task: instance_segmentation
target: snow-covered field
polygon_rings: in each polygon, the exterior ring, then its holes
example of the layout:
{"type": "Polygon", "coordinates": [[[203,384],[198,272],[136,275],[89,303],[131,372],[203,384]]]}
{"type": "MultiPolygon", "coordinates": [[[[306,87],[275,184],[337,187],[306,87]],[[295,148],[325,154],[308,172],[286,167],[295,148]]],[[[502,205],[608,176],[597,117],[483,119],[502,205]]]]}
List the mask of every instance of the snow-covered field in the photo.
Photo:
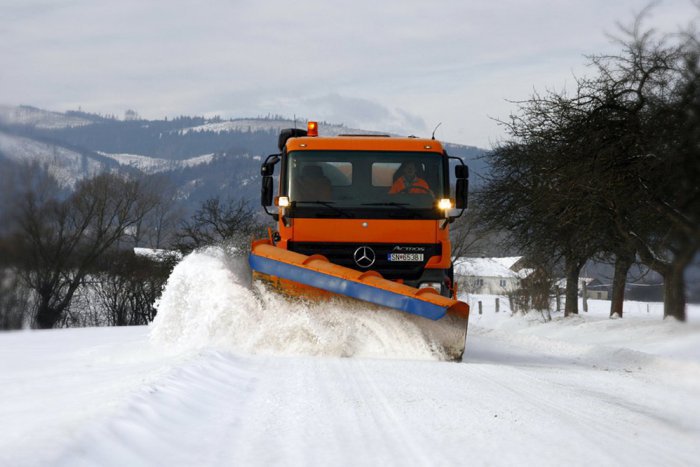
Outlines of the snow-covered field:
{"type": "Polygon", "coordinates": [[[27,106],[9,106],[0,104],[0,123],[15,125],[30,125],[39,128],[52,129],[82,126],[91,124],[92,122],[86,119],[79,117],[66,115],[62,113],[49,111],[27,106]]]}
{"type": "Polygon", "coordinates": [[[118,154],[101,152],[97,151],[101,155],[113,159],[121,165],[133,167],[147,174],[152,174],[197,166],[210,163],[214,158],[214,154],[206,154],[182,160],[171,160],[147,156],[132,154],[118,154]]]}
{"type": "Polygon", "coordinates": [[[17,162],[37,163],[41,166],[47,166],[49,172],[62,187],[74,188],[80,179],[93,177],[105,169],[104,164],[90,158],[86,157],[79,153],[60,146],[41,142],[32,139],[14,135],[0,131],[0,153],[17,162]]]}
{"type": "Polygon", "coordinates": [[[465,296],[473,307],[464,363],[437,362],[438,355],[399,315],[359,306],[294,304],[250,287],[242,261],[229,259],[217,249],[188,256],[177,266],[161,301],[157,321],[148,327],[25,331],[0,334],[0,465],[116,465],[700,465],[700,306],[689,306],[689,324],[661,320],[661,304],[626,303],[624,320],[607,320],[607,301],[589,301],[589,312],[566,320],[558,314],[547,324],[536,314],[512,316],[501,296],[501,312],[495,313],[493,296],[465,296]],[[482,300],[484,313],[479,316],[477,302],[482,300]]]}

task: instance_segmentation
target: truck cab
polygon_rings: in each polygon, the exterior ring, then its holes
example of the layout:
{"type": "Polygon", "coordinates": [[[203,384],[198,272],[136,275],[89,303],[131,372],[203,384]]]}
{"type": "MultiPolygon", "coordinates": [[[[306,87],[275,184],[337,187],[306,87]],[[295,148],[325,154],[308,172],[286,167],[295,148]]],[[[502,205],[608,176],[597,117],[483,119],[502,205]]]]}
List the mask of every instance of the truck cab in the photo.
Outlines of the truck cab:
{"type": "Polygon", "coordinates": [[[360,271],[375,271],[385,278],[417,288],[431,287],[443,296],[456,298],[452,269],[449,224],[465,210],[467,204],[468,170],[460,158],[449,156],[438,140],[410,137],[404,138],[381,135],[344,135],[329,137],[318,136],[318,125],[310,121],[308,130],[282,130],[279,141],[280,154],[271,154],[262,164],[261,173],[263,177],[261,201],[267,213],[277,220],[277,230],[272,236],[276,247],[306,255],[321,255],[332,263],[360,271]],[[450,183],[450,160],[455,161],[456,188],[452,191],[450,183]],[[273,177],[277,163],[281,168],[275,197],[273,177]],[[277,210],[267,210],[275,204],[277,210]]]}

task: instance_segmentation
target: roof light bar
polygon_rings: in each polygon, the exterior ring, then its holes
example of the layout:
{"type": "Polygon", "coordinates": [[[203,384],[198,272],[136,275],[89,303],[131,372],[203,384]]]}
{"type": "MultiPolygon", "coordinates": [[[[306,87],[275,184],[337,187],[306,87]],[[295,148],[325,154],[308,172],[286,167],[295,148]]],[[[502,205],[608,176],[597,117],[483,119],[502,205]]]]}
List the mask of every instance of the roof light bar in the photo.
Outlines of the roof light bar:
{"type": "Polygon", "coordinates": [[[317,137],[318,135],[318,126],[317,122],[313,121],[309,121],[307,125],[307,136],[312,137],[317,137]]]}

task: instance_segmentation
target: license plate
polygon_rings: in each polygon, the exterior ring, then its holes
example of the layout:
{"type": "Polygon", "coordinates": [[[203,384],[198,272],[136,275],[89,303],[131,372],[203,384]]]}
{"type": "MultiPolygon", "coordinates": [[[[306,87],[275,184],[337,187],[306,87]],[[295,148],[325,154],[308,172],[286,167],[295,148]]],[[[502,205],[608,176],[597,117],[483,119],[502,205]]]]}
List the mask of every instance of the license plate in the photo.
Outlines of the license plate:
{"type": "Polygon", "coordinates": [[[424,254],[420,253],[391,253],[387,255],[389,261],[402,262],[422,262],[424,259],[424,254]]]}

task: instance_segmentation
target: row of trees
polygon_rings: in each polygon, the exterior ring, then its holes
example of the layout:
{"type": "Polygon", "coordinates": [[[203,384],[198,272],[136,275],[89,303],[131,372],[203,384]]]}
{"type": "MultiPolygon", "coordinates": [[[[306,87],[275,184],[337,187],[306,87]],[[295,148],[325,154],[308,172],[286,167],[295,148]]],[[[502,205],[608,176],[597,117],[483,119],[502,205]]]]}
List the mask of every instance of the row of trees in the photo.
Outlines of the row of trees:
{"type": "Polygon", "coordinates": [[[177,259],[177,255],[136,256],[133,247],[177,248],[182,252],[226,240],[243,251],[254,233],[261,230],[258,219],[246,202],[206,200],[189,220],[184,220],[176,202],[174,190],[169,189],[162,179],[152,178],[134,179],[107,173],[79,182],[73,192],[63,191],[45,170],[35,165],[2,174],[0,238],[0,329],[14,329],[29,325],[40,328],[88,325],[128,325],[149,323],[155,314],[154,303],[177,259]]]}
{"type": "Polygon", "coordinates": [[[581,268],[590,258],[611,258],[615,263],[611,314],[621,315],[627,271],[636,260],[663,276],[665,285],[664,314],[685,321],[685,293],[684,272],[700,247],[700,44],[693,30],[671,35],[660,35],[643,27],[644,15],[640,15],[632,27],[622,30],[619,54],[590,56],[591,76],[576,79],[574,92],[548,91],[518,103],[518,110],[504,124],[509,137],[489,155],[492,171],[478,201],[487,228],[508,231],[512,245],[523,251],[540,270],[550,270],[563,263],[567,281],[565,315],[577,312],[578,279],[581,268]]]}

